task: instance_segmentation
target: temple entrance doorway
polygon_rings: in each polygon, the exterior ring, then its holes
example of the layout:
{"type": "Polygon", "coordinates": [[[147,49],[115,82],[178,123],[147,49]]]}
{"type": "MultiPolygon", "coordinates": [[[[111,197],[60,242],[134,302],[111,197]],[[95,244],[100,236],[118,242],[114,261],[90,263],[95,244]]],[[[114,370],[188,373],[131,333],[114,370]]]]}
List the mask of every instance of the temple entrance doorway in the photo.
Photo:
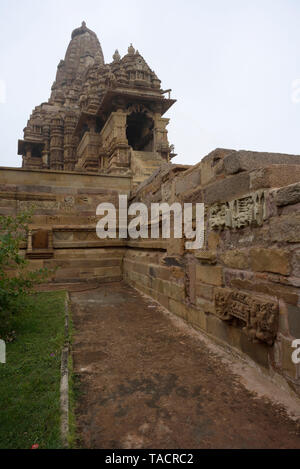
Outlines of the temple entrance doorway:
{"type": "Polygon", "coordinates": [[[134,151],[144,151],[153,152],[153,133],[154,123],[152,118],[147,116],[144,112],[132,112],[127,118],[127,124],[126,135],[128,140],[128,144],[131,146],[134,151]]]}
{"type": "Polygon", "coordinates": [[[48,231],[44,230],[39,230],[32,234],[32,248],[35,249],[48,249],[48,231]]]}

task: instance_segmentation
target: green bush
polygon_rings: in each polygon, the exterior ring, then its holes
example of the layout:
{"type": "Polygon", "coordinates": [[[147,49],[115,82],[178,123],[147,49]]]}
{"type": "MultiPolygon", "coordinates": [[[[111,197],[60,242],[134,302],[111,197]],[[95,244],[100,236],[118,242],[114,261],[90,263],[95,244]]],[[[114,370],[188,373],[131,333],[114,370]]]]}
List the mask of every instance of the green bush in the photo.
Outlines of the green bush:
{"type": "Polygon", "coordinates": [[[20,244],[27,239],[27,226],[33,212],[24,212],[14,216],[4,216],[0,215],[0,313],[12,313],[16,311],[16,304],[22,295],[30,293],[35,285],[46,279],[49,273],[49,269],[40,269],[33,272],[26,271],[26,266],[28,262],[20,252],[20,244]]]}

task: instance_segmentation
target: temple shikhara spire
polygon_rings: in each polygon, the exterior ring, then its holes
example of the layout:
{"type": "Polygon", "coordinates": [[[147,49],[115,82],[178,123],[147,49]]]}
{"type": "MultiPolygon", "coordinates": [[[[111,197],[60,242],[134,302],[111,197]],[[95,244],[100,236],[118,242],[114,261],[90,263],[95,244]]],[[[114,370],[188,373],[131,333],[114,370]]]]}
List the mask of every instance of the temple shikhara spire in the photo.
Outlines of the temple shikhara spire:
{"type": "Polygon", "coordinates": [[[173,155],[167,136],[167,127],[169,119],[162,117],[176,100],[166,98],[161,86],[161,81],[132,44],[128,48],[128,52],[123,58],[117,49],[110,64],[105,64],[102,48],[96,34],[83,21],[81,26],[73,31],[65,57],[58,65],[56,78],[52,86],[49,100],[34,109],[24,130],[24,139],[19,141],[18,152],[23,158],[23,168],[105,173],[110,174],[131,174],[135,185],[141,182],[165,162],[169,162],[173,155]]]}

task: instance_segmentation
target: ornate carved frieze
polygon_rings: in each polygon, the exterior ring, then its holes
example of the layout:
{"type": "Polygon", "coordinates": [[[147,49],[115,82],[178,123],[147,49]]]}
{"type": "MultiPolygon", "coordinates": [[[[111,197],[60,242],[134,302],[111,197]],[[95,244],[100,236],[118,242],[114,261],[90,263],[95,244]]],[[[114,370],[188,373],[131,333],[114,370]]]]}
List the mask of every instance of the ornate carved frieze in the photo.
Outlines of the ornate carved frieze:
{"type": "Polygon", "coordinates": [[[257,192],[229,202],[215,204],[210,208],[209,215],[210,229],[220,229],[229,228],[238,229],[250,225],[256,225],[260,226],[266,218],[266,191],[257,191],[257,192]]]}
{"type": "Polygon", "coordinates": [[[73,239],[73,232],[69,231],[54,231],[54,242],[61,241],[72,241],[73,239]]]}
{"type": "Polygon", "coordinates": [[[245,324],[245,330],[252,341],[257,339],[270,345],[272,345],[276,337],[278,325],[278,303],[274,301],[250,294],[237,290],[233,290],[226,288],[218,288],[215,292],[215,307],[217,316],[221,319],[227,321],[237,318],[245,324]]]}
{"type": "Polygon", "coordinates": [[[95,228],[79,228],[75,226],[63,229],[59,229],[56,226],[53,230],[53,240],[55,246],[62,246],[66,243],[70,243],[71,242],[75,245],[81,246],[85,247],[88,242],[98,243],[102,241],[97,237],[97,234],[95,228]]]}
{"type": "Polygon", "coordinates": [[[18,203],[18,209],[21,210],[25,210],[25,211],[33,209],[34,210],[36,209],[55,210],[59,209],[59,202],[58,202],[54,200],[33,200],[35,201],[27,200],[19,200],[18,203]]]}

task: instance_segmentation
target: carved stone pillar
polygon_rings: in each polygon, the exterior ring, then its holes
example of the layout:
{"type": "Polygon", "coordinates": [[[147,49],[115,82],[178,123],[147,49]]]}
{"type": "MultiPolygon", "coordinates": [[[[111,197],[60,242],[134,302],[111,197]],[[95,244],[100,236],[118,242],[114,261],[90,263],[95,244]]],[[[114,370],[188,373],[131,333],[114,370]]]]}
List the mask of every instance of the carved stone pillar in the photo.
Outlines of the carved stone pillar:
{"type": "Polygon", "coordinates": [[[26,144],[25,148],[26,150],[26,154],[25,156],[26,160],[30,161],[32,155],[32,151],[31,144],[26,144]]]}
{"type": "Polygon", "coordinates": [[[130,149],[126,135],[127,113],[123,110],[120,109],[116,112],[112,112],[100,134],[103,148],[109,159],[108,168],[108,173],[127,173],[130,169],[130,149]]]}
{"type": "Polygon", "coordinates": [[[48,249],[51,250],[53,249],[53,232],[51,229],[48,233],[48,249]]]}
{"type": "Polygon", "coordinates": [[[72,114],[66,116],[64,124],[64,170],[70,171],[74,170],[76,162],[76,140],[73,135],[76,124],[76,117],[72,114]]]}
{"type": "Polygon", "coordinates": [[[63,121],[58,114],[51,122],[50,139],[50,168],[56,170],[64,170],[64,164],[63,160],[64,156],[64,128],[63,121]]]}
{"type": "Polygon", "coordinates": [[[166,128],[169,123],[169,119],[163,118],[159,115],[156,114],[154,118],[154,151],[160,154],[162,158],[168,161],[169,157],[169,151],[170,153],[168,138],[168,132],[166,128]]]}
{"type": "Polygon", "coordinates": [[[43,166],[44,168],[48,168],[49,166],[49,162],[50,142],[50,126],[48,125],[44,125],[43,128],[43,133],[44,147],[42,153],[43,166]]]}
{"type": "Polygon", "coordinates": [[[27,246],[27,251],[28,253],[32,252],[32,230],[30,230],[28,231],[27,246]]]}

